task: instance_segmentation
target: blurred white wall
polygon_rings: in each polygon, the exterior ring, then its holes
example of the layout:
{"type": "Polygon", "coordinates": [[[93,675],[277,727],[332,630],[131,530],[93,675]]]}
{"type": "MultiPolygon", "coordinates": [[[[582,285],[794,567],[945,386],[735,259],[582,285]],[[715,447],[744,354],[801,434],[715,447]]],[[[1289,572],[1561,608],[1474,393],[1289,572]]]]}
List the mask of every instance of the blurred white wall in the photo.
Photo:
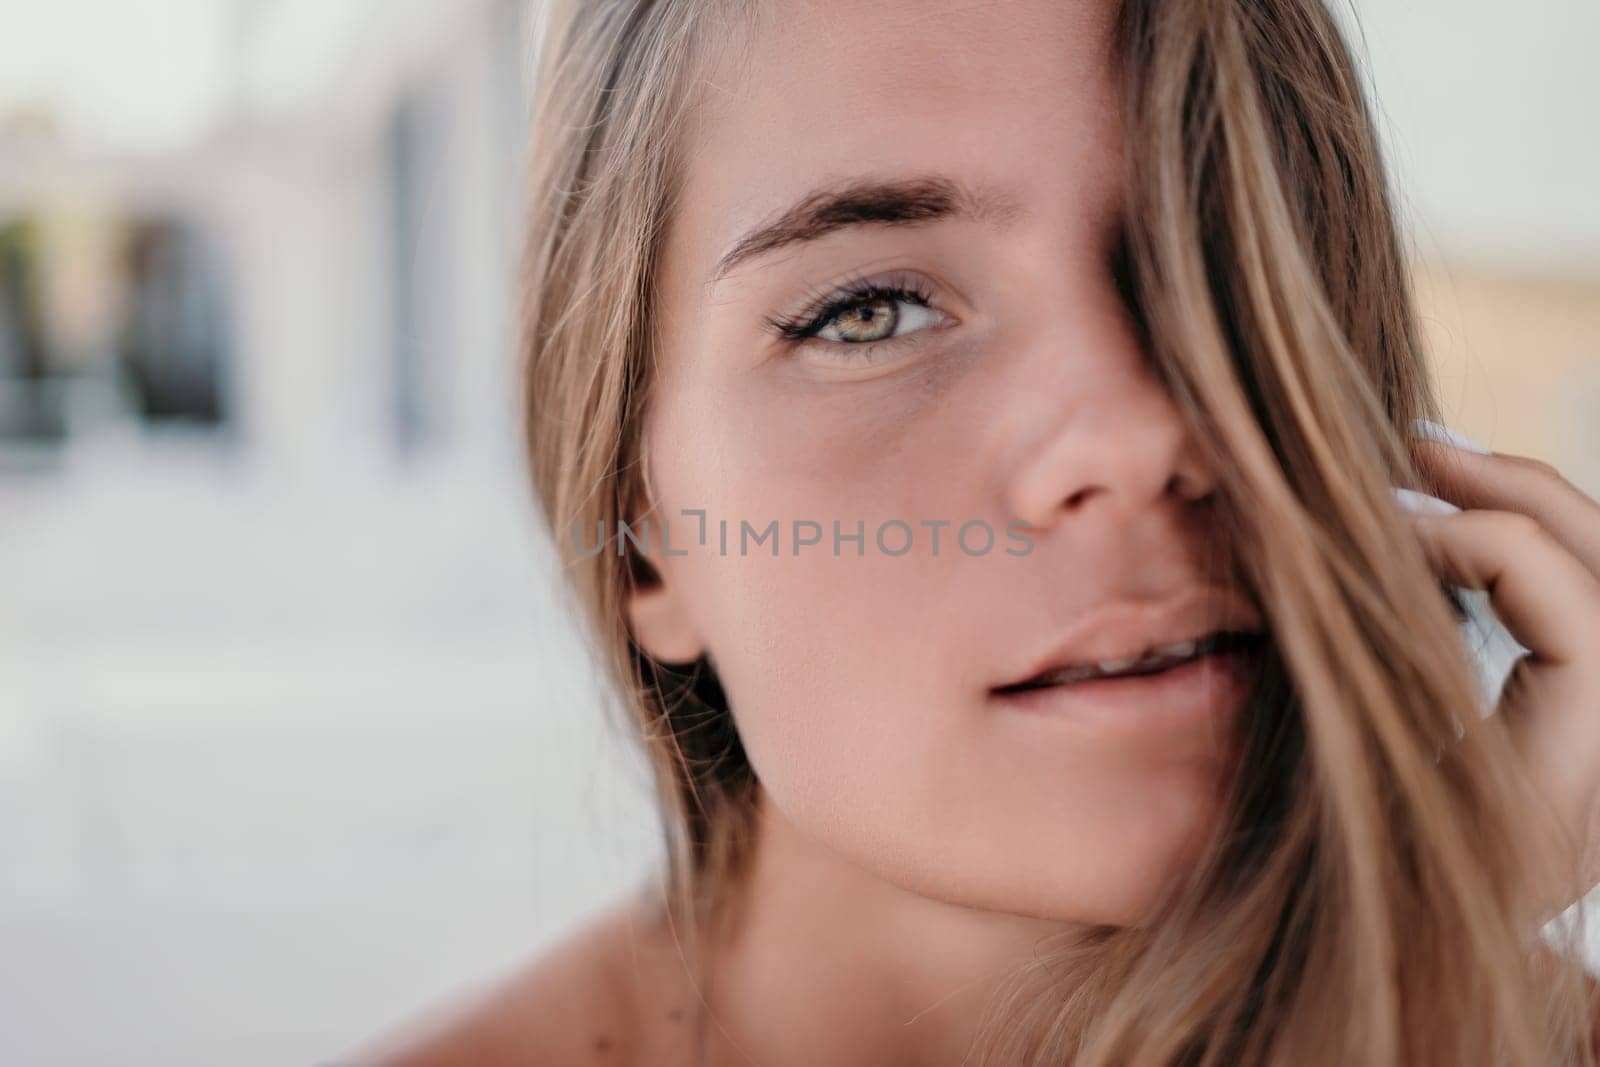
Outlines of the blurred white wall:
{"type": "Polygon", "coordinates": [[[99,269],[64,268],[109,218],[158,215],[192,221],[215,246],[230,305],[229,417],[222,428],[148,424],[121,407],[103,374],[70,382],[69,438],[57,447],[0,446],[31,461],[0,477],[0,1022],[0,1062],[35,1065],[307,1063],[330,1057],[423,1004],[518,961],[577,916],[628,887],[657,852],[642,770],[603,728],[586,654],[562,606],[519,460],[510,318],[531,17],[519,2],[388,2],[281,2],[31,6],[0,11],[0,58],[39,53],[0,76],[0,214],[40,217],[57,302],[72,311],[116,300],[70,288],[99,269]]]}
{"type": "Polygon", "coordinates": [[[1600,5],[1588,0],[1542,0],[1517,6],[1484,0],[1358,0],[1348,24],[1368,56],[1378,121],[1414,253],[1420,311],[1445,416],[1453,425],[1494,450],[1537,456],[1560,467],[1577,485],[1600,497],[1600,197],[1595,194],[1600,167],[1600,73],[1590,53],[1600,31],[1600,5]]]}
{"type": "Polygon", "coordinates": [[[1425,258],[1520,274],[1600,277],[1600,199],[1594,194],[1600,169],[1600,78],[1592,51],[1600,33],[1600,5],[1588,0],[1535,0],[1517,5],[1487,0],[1333,0],[1333,8],[1346,14],[1354,42],[1366,50],[1387,157],[1397,178],[1419,253],[1425,258]]]}

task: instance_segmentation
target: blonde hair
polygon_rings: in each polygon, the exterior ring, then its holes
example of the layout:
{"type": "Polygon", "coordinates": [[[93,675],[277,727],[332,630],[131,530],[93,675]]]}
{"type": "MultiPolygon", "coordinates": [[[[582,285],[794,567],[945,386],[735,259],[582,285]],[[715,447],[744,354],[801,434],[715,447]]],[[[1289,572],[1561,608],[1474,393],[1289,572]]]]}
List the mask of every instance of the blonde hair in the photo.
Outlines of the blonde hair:
{"type": "MultiPolygon", "coordinates": [[[[1347,47],[1321,0],[1126,0],[1115,40],[1125,96],[1127,225],[1118,274],[1159,368],[1217,470],[1230,545],[1272,624],[1274,652],[1248,711],[1244,755],[1223,831],[1193,874],[1174,886],[1148,925],[1094,928],[1055,947],[991,1001],[976,1062],[1010,1064],[1272,1065],[1593,1064],[1592,1001],[1573,926],[1540,939],[1536,900],[1553,885],[1578,887],[1553,822],[1528,822],[1536,803],[1499,720],[1470,713],[1478,697],[1448,605],[1392,503],[1391,484],[1424,488],[1403,443],[1411,419],[1436,414],[1373,124],[1347,47]]],[[[754,9],[748,0],[581,0],[552,16],[536,101],[522,321],[528,455],[542,506],[630,729],[650,756],[667,845],[665,910],[701,967],[718,924],[734,910],[753,842],[756,783],[712,671],[676,671],[651,661],[629,638],[623,602],[640,573],[621,555],[579,553],[569,530],[614,530],[647,502],[641,433],[651,385],[653,277],[660,237],[674,206],[683,132],[705,55],[754,9]]]]}

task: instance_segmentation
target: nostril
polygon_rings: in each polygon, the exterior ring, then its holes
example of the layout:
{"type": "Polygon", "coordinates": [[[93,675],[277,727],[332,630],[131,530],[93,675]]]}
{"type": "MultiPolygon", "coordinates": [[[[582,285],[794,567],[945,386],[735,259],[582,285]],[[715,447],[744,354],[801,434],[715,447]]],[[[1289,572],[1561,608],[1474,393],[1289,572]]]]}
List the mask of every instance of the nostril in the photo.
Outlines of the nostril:
{"type": "Polygon", "coordinates": [[[1172,475],[1166,487],[1167,493],[1187,503],[1203,504],[1212,500],[1216,491],[1215,482],[1195,472],[1180,469],[1172,475]]]}
{"type": "Polygon", "coordinates": [[[1071,509],[1075,509],[1081,505],[1094,491],[1092,487],[1086,487],[1075,492],[1068,497],[1065,503],[1067,508],[1071,509]]]}

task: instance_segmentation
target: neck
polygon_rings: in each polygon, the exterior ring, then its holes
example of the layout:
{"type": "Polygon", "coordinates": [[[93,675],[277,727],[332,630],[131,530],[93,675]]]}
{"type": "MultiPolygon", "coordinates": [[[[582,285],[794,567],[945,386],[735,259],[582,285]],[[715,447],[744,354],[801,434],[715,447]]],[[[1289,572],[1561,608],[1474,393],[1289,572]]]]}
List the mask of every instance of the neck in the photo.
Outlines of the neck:
{"type": "Polygon", "coordinates": [[[1065,924],[952,904],[915,894],[866,872],[789,822],[761,795],[756,847],[738,922],[719,951],[710,1003],[715,1017],[708,1030],[728,1062],[750,1062],[779,1067],[792,1064],[956,1066],[964,1061],[988,998],[1007,974],[1033,959],[1039,939],[1066,930],[1065,924]]]}

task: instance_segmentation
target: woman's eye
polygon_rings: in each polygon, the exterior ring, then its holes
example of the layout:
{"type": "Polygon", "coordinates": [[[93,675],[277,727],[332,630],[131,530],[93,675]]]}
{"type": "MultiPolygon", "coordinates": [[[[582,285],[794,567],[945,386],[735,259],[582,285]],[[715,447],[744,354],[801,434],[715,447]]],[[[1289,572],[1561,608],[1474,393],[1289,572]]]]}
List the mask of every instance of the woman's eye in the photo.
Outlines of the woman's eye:
{"type": "Polygon", "coordinates": [[[814,335],[828,341],[850,344],[867,343],[904,335],[937,324],[942,316],[925,304],[906,297],[881,296],[865,299],[858,299],[833,311],[814,335]]]}
{"type": "Polygon", "coordinates": [[[811,347],[815,356],[834,360],[875,361],[889,353],[899,338],[952,323],[934,304],[934,294],[917,275],[906,272],[871,281],[853,280],[831,290],[793,318],[766,318],[766,326],[787,344],[800,348],[811,347]]]}

